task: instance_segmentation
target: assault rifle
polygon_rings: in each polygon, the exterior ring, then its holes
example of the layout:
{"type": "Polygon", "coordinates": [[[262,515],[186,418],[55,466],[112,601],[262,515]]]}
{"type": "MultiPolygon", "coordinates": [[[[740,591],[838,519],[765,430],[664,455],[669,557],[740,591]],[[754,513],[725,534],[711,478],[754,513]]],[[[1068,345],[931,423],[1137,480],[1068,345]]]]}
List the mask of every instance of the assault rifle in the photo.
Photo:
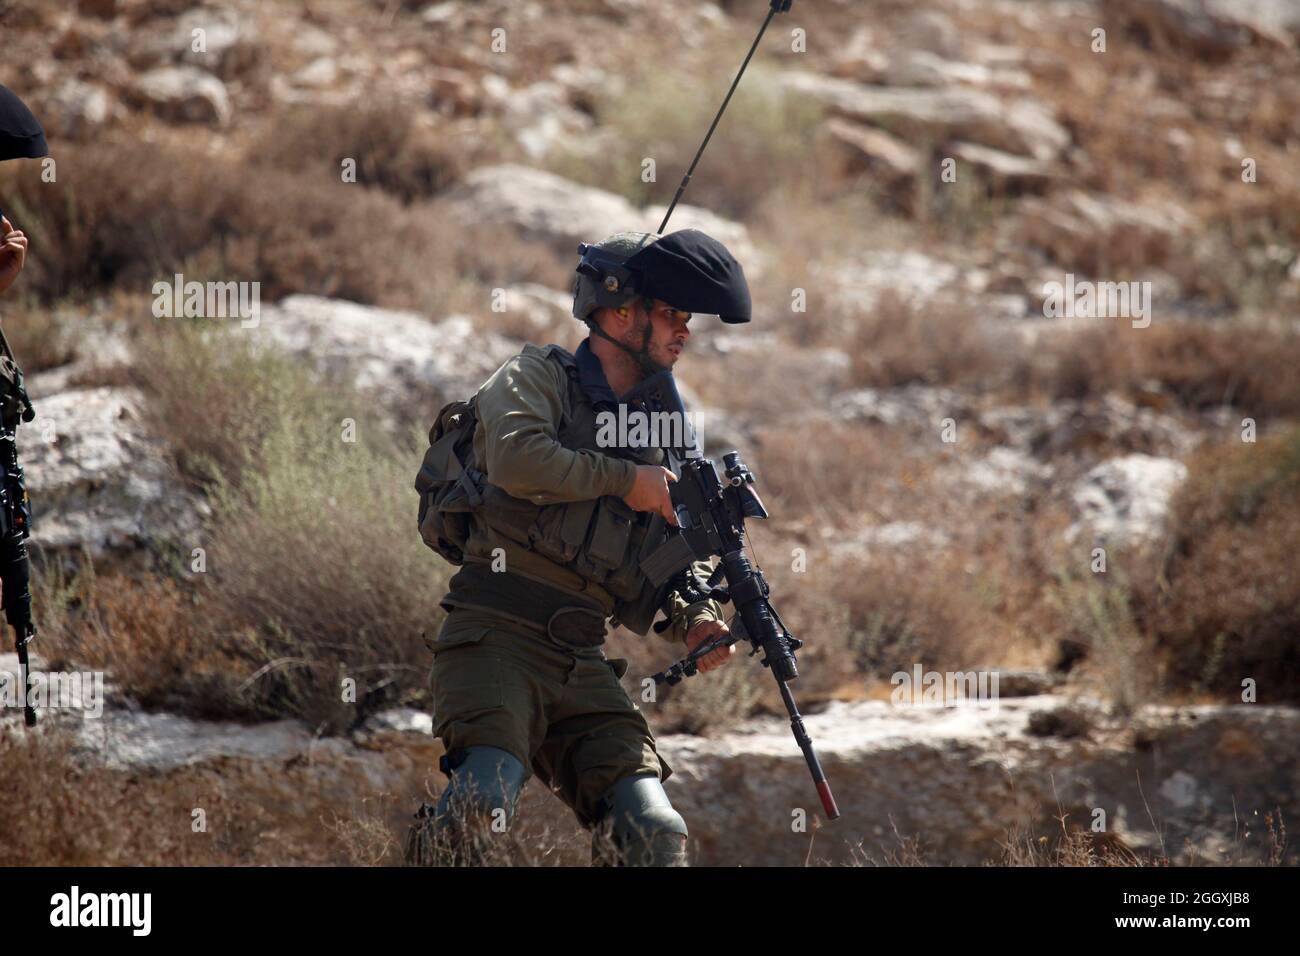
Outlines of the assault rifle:
{"type": "MultiPolygon", "coordinates": [[[[795,653],[804,645],[786,626],[770,600],[770,586],[745,553],[745,519],[769,517],[754,486],[755,478],[736,450],[723,455],[723,478],[712,461],[703,457],[670,369],[646,378],[625,400],[641,401],[652,414],[667,413],[680,424],[677,445],[659,442],[679,480],[669,485],[678,527],[669,529],[668,540],[641,563],[651,580],[665,580],[690,603],[710,599],[732,604],[737,609],[728,633],[702,645],[654,677],[656,684],[674,685],[698,672],[698,661],[715,650],[748,639],[752,656],[762,652],[761,664],[771,670],[790,718],[792,733],[806,761],[828,819],[839,818],[838,808],[788,684],[798,677],[795,653]],[[688,564],[716,557],[721,559],[706,582],[699,582],[688,564]]],[[[670,626],[669,620],[653,625],[658,633],[670,626]]]]}

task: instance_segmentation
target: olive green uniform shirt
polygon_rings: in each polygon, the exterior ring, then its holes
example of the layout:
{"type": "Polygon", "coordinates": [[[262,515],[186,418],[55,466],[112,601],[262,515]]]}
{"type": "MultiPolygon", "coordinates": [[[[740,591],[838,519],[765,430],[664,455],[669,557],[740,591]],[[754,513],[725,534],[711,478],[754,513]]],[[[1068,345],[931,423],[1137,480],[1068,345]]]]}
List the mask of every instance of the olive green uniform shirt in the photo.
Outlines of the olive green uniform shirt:
{"type": "MultiPolygon", "coordinates": [[[[527,350],[508,361],[491,376],[476,395],[479,424],[474,437],[474,452],[490,482],[513,496],[541,505],[592,499],[607,495],[625,497],[633,487],[636,469],[634,462],[595,451],[565,448],[557,439],[569,384],[565,370],[536,350],[527,350]]],[[[506,554],[507,566],[555,585],[591,595],[612,613],[614,600],[606,591],[572,571],[515,545],[475,518],[465,554],[490,561],[498,547],[506,554]]],[[[702,621],[726,620],[722,605],[712,600],[689,604],[675,591],[667,599],[673,626],[661,634],[667,641],[684,642],[687,630],[702,621]]],[[[646,464],[663,464],[665,460],[661,449],[644,449],[646,464]]],[[[707,577],[712,567],[702,560],[693,566],[701,577],[707,577]]]]}

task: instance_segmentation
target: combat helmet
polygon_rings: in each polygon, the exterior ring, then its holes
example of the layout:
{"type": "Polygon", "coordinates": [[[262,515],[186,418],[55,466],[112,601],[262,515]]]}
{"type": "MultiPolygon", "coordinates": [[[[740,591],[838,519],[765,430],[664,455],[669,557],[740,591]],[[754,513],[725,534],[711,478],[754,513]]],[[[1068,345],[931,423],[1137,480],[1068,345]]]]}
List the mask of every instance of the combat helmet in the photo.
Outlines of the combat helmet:
{"type": "Polygon", "coordinates": [[[598,327],[594,314],[600,307],[620,308],[638,296],[651,300],[659,299],[683,311],[718,315],[725,323],[736,324],[751,321],[751,298],[741,265],[721,243],[698,230],[684,229],[662,237],[642,232],[619,232],[595,244],[579,243],[572,315],[586,323],[592,333],[608,340],[633,356],[647,373],[659,371],[647,354],[651,331],[648,325],[639,351],[614,339],[598,327]]]}

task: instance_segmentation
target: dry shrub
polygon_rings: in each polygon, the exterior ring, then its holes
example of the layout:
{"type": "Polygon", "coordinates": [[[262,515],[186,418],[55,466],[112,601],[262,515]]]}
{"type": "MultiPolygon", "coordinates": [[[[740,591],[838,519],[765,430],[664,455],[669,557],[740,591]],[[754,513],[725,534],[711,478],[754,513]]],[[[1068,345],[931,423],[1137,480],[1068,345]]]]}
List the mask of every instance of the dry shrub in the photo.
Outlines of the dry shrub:
{"type": "Polygon", "coordinates": [[[750,465],[756,476],[757,487],[774,520],[784,523],[794,519],[812,518],[837,523],[888,500],[890,492],[898,491],[897,481],[906,474],[915,450],[902,433],[889,428],[856,426],[826,421],[813,428],[800,424],[765,428],[757,434],[757,448],[750,465]]]}
{"type": "Polygon", "coordinates": [[[247,717],[248,709],[240,705],[236,695],[241,663],[214,640],[193,590],[169,578],[150,576],[137,579],[119,573],[99,574],[88,560],[72,583],[64,583],[56,568],[41,567],[35,582],[39,632],[42,647],[56,670],[73,665],[107,671],[114,683],[148,710],[165,710],[202,718],[247,717]]]}
{"type": "Polygon", "coordinates": [[[1161,582],[1141,594],[1141,614],[1168,662],[1171,675],[1188,687],[1239,700],[1243,678],[1256,680],[1261,701],[1300,701],[1300,569],[1294,557],[1300,538],[1300,427],[1285,432],[1260,439],[1257,443],[1232,442],[1203,449],[1189,460],[1189,475],[1173,502],[1170,518],[1170,542],[1161,582]]]}
{"type": "Polygon", "coordinates": [[[210,558],[212,588],[206,597],[220,628],[258,669],[249,689],[256,706],[268,714],[291,715],[338,729],[380,707],[421,703],[425,696],[429,656],[421,635],[438,625],[437,601],[445,586],[446,569],[429,554],[414,529],[415,496],[409,489],[419,455],[382,438],[375,423],[357,415],[358,442],[341,441],[340,419],[324,410],[300,429],[276,426],[263,442],[261,467],[218,493],[210,558]],[[355,683],[355,702],[342,700],[344,678],[355,683]]]}
{"type": "Polygon", "coordinates": [[[8,299],[0,312],[5,336],[18,358],[25,373],[29,375],[69,363],[76,357],[76,334],[73,319],[65,311],[44,309],[28,297],[16,300],[8,299]]]}
{"type": "Polygon", "coordinates": [[[424,703],[429,655],[421,634],[436,627],[440,613],[435,605],[445,588],[445,573],[415,533],[415,497],[410,488],[418,455],[340,442],[338,420],[325,420],[302,432],[276,431],[264,445],[264,471],[246,473],[240,487],[219,496],[209,559],[211,589],[205,597],[220,631],[258,668],[247,689],[255,706],[269,716],[295,716],[335,731],[379,708],[424,703]],[[348,678],[355,687],[355,701],[344,699],[348,678]]]}
{"type": "Polygon", "coordinates": [[[135,381],[150,395],[143,408],[152,432],[164,438],[182,474],[204,487],[221,480],[237,485],[246,470],[261,466],[263,442],[278,428],[295,429],[334,411],[345,417],[331,392],[315,382],[301,366],[275,350],[255,350],[238,331],[177,320],[152,326],[136,343],[135,381]]]}
{"type": "Polygon", "coordinates": [[[1146,568],[1150,562],[1141,556],[1124,556],[1113,545],[1108,552],[1108,571],[1104,574],[1093,573],[1088,569],[1060,563],[1049,592],[1049,600],[1058,618],[1053,631],[1065,655],[1057,663],[1069,671],[1079,657],[1087,658],[1080,670],[1099,693],[1108,698],[1117,714],[1128,715],[1153,698],[1162,689],[1163,671],[1149,635],[1140,628],[1133,610],[1133,585],[1124,567],[1146,568]]]}
{"type": "Polygon", "coordinates": [[[943,556],[877,555],[841,568],[830,591],[847,610],[847,640],[860,672],[885,677],[897,671],[910,671],[917,662],[929,669],[947,669],[985,664],[996,647],[1007,642],[1007,624],[982,595],[978,572],[968,568],[962,559],[943,556]]]}
{"type": "Polygon", "coordinates": [[[970,386],[977,389],[993,386],[1005,377],[1014,339],[981,322],[977,316],[953,303],[935,301],[918,303],[893,290],[884,292],[870,309],[858,315],[849,331],[854,380],[862,386],[893,387],[914,383],[970,386]]]}
{"type": "MultiPolygon", "coordinates": [[[[1212,304],[1235,310],[1276,311],[1293,312],[1300,293],[1292,276],[1300,243],[1300,192],[1293,180],[1268,178],[1255,184],[1237,183],[1246,194],[1228,193],[1219,198],[1207,221],[1198,231],[1199,239],[1191,244],[1187,254],[1176,258],[1169,266],[1186,295],[1199,297],[1212,304]]],[[[1228,173],[1230,182],[1240,176],[1241,168],[1233,166],[1228,173]]]]}
{"type": "Polygon", "coordinates": [[[357,184],[375,185],[405,201],[431,197],[453,183],[463,174],[466,162],[447,136],[415,124],[416,110],[409,105],[389,100],[378,102],[369,99],[336,106],[297,107],[276,118],[251,150],[254,162],[279,168],[300,176],[309,175],[339,180],[342,161],[355,160],[357,184]]]}
{"type": "Polygon", "coordinates": [[[1013,374],[1021,389],[1044,391],[1053,398],[1083,399],[1114,391],[1132,397],[1149,396],[1153,385],[1189,409],[1200,410],[1227,403],[1256,416],[1286,416],[1300,413],[1300,379],[1293,372],[1300,364],[1300,334],[1291,330],[1237,324],[1154,323],[1146,329],[1134,329],[1128,321],[1105,322],[1054,338],[1043,351],[1020,360],[1013,374]]]}
{"type": "Polygon", "coordinates": [[[203,620],[215,650],[240,662],[239,678],[246,681],[238,703],[263,716],[296,716],[338,731],[379,707],[421,702],[430,657],[419,636],[437,625],[444,572],[416,534],[413,478],[420,454],[387,437],[370,404],[341,383],[326,389],[277,353],[256,351],[237,328],[186,329],[178,324],[156,340],[142,374],[157,430],[172,442],[183,466],[210,488],[214,508],[200,598],[203,620]],[[344,677],[355,681],[355,700],[344,700],[344,677]],[[355,433],[345,433],[344,419],[355,421],[355,433]]]}
{"type": "MultiPolygon", "coordinates": [[[[758,659],[750,660],[747,655],[752,646],[746,641],[738,645],[729,662],[720,668],[688,678],[675,687],[659,685],[654,705],[640,705],[653,718],[655,731],[660,734],[679,733],[706,735],[713,731],[723,731],[761,712],[774,712],[774,708],[781,708],[778,692],[768,670],[758,666],[758,659]]],[[[655,669],[661,670],[687,653],[684,644],[672,650],[672,661],[666,654],[655,669]]]]}
{"type": "Polygon", "coordinates": [[[0,177],[0,191],[33,240],[25,287],[45,301],[116,287],[143,292],[181,272],[187,280],[259,281],[262,300],[272,301],[290,293],[305,292],[394,307],[420,309],[438,314],[461,307],[466,301],[460,278],[466,264],[488,256],[435,206],[407,207],[379,190],[269,167],[251,169],[194,151],[107,138],[90,148],[65,149],[61,155],[58,184],[44,184],[16,174],[0,177]]]}

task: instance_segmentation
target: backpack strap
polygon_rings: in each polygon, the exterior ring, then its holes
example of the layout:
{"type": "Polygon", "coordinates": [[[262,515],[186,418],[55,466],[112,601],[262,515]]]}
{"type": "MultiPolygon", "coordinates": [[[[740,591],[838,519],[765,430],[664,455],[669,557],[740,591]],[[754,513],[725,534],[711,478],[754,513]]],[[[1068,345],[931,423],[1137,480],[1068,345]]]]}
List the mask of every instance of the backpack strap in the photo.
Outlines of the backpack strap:
{"type": "Polygon", "coordinates": [[[572,418],[572,410],[581,399],[583,395],[579,378],[579,374],[576,357],[558,344],[550,344],[538,350],[545,358],[558,364],[565,372],[569,385],[565,399],[564,413],[566,418],[572,418]]]}

